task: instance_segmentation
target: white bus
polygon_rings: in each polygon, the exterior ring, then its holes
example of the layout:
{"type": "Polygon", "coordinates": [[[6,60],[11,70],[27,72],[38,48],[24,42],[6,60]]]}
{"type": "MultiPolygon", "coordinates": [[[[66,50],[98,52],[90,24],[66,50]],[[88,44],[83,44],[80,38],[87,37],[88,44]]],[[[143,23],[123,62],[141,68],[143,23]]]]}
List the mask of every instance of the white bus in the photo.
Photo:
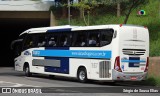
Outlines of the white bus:
{"type": "Polygon", "coordinates": [[[16,50],[16,57],[14,61],[15,65],[15,70],[20,71],[25,71],[25,76],[30,76],[34,73],[44,74],[53,76],[57,75],[60,76],[75,77],[81,82],[86,82],[87,80],[112,81],[138,81],[145,80],[147,73],[148,69],[149,57],[149,33],[147,28],[142,26],[130,25],[111,25],[107,25],[85,26],[61,26],[38,28],[32,28],[20,34],[19,39],[14,41],[11,46],[16,50]]]}

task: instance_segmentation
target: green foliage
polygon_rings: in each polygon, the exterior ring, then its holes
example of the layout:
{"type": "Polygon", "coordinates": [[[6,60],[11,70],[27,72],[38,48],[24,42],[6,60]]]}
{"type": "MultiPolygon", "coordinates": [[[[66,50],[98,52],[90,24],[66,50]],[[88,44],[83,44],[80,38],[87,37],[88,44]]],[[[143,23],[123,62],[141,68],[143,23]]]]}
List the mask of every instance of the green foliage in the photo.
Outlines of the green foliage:
{"type": "Polygon", "coordinates": [[[82,1],[78,3],[73,3],[75,4],[71,5],[72,6],[79,9],[89,10],[93,7],[89,5],[89,4],[82,1]]]}
{"type": "Polygon", "coordinates": [[[98,4],[103,4],[108,5],[113,4],[116,3],[114,4],[124,2],[128,2],[130,0],[96,0],[96,2],[100,3],[98,4]]]}
{"type": "Polygon", "coordinates": [[[84,20],[85,25],[89,25],[89,21],[90,17],[89,19],[90,15],[89,17],[90,13],[90,11],[94,8],[98,6],[98,4],[96,0],[88,1],[82,0],[78,3],[75,3],[71,5],[72,7],[77,8],[78,8],[78,10],[82,13],[80,14],[83,18],[83,22],[84,20]],[[86,20],[85,13],[87,10],[87,15],[88,17],[87,18],[88,20],[86,20]]]}
{"type": "Polygon", "coordinates": [[[135,82],[131,82],[132,85],[142,85],[145,86],[143,85],[148,86],[160,86],[160,77],[150,76],[149,75],[145,81],[135,82]]]}
{"type": "Polygon", "coordinates": [[[160,86],[160,77],[150,76],[148,76],[146,80],[147,81],[141,82],[143,85],[154,86],[160,86]]]}
{"type": "Polygon", "coordinates": [[[138,7],[142,6],[143,4],[143,6],[148,3],[148,0],[128,0],[128,2],[125,2],[126,8],[127,9],[125,15],[125,19],[123,23],[126,24],[128,20],[129,16],[133,10],[137,8],[138,7]]]}

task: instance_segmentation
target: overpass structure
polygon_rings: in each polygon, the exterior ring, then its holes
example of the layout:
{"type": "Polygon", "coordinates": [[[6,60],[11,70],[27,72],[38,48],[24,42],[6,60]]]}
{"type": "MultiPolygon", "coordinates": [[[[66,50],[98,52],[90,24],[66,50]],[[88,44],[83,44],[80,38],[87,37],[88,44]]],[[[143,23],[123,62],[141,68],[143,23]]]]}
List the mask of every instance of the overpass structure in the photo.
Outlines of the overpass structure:
{"type": "Polygon", "coordinates": [[[47,20],[50,26],[54,26],[55,24],[53,18],[54,20],[54,16],[49,10],[51,5],[52,6],[54,4],[53,0],[47,1],[36,1],[24,0],[14,1],[12,0],[8,1],[4,0],[6,1],[2,0],[4,1],[0,1],[0,22],[5,22],[10,23],[10,21],[15,21],[13,22],[21,21],[22,23],[23,19],[25,21],[31,21],[29,22],[36,21],[43,21],[47,20]]]}

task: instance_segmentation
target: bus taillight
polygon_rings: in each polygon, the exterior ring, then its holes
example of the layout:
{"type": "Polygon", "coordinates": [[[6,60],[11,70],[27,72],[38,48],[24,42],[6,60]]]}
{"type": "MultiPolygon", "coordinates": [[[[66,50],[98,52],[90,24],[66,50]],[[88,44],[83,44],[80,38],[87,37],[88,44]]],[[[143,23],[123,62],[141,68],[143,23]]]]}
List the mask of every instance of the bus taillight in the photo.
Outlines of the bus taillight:
{"type": "Polygon", "coordinates": [[[120,72],[122,72],[121,68],[120,67],[120,57],[118,55],[115,60],[114,69],[120,72]]]}
{"type": "Polygon", "coordinates": [[[149,57],[147,57],[146,67],[144,72],[147,72],[148,71],[149,61],[149,57]]]}

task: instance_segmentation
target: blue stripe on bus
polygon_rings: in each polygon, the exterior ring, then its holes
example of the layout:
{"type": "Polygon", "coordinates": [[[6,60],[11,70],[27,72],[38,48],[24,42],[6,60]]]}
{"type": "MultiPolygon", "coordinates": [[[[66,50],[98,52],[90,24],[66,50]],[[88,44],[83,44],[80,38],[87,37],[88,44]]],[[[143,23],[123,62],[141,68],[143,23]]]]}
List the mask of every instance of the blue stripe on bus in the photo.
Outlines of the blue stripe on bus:
{"type": "Polygon", "coordinates": [[[65,57],[80,58],[101,58],[110,59],[111,57],[111,51],[104,51],[90,50],[52,50],[46,49],[48,50],[33,50],[33,54],[31,54],[35,57],[65,57]]]}
{"type": "Polygon", "coordinates": [[[48,32],[66,32],[71,31],[71,28],[64,28],[62,29],[52,29],[46,31],[48,32]]]}
{"type": "MultiPolygon", "coordinates": [[[[59,60],[60,60],[60,67],[59,67],[45,66],[44,69],[45,72],[51,72],[58,73],[69,74],[69,57],[43,57],[46,59],[59,60]]],[[[45,50],[69,50],[69,47],[45,47],[45,50]]]]}
{"type": "Polygon", "coordinates": [[[125,62],[134,63],[147,62],[144,60],[121,60],[121,62],[125,62]]]}

